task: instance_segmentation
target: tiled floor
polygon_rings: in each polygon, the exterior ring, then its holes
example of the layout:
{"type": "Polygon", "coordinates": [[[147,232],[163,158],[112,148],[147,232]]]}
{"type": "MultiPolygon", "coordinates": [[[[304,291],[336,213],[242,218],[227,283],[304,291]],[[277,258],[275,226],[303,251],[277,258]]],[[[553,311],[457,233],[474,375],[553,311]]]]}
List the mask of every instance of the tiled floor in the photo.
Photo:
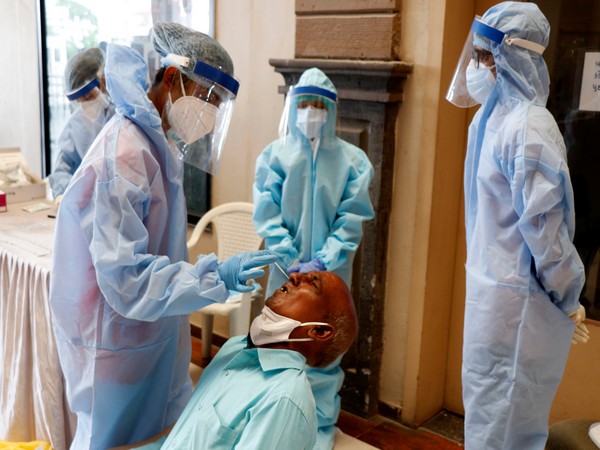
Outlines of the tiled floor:
{"type": "MultiPolygon", "coordinates": [[[[354,415],[343,410],[338,420],[337,426],[346,434],[369,444],[381,450],[456,450],[463,449],[462,443],[462,423],[461,418],[447,413],[442,412],[421,427],[416,430],[405,427],[385,418],[379,416],[368,420],[354,415]]],[[[192,336],[192,362],[198,366],[205,367],[209,361],[201,358],[201,341],[192,336]]],[[[192,375],[198,375],[199,370],[191,370],[192,375]]],[[[212,355],[216,353],[217,347],[213,346],[212,355]]]]}

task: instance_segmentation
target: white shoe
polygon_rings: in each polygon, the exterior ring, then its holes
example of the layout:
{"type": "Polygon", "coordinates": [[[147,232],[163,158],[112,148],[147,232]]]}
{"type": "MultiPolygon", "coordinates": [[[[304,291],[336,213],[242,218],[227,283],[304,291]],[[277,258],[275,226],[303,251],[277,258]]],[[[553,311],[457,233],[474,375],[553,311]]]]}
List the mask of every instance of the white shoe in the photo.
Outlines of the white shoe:
{"type": "Polygon", "coordinates": [[[591,425],[590,425],[588,433],[590,438],[597,447],[600,448],[600,422],[598,422],[591,425]]]}

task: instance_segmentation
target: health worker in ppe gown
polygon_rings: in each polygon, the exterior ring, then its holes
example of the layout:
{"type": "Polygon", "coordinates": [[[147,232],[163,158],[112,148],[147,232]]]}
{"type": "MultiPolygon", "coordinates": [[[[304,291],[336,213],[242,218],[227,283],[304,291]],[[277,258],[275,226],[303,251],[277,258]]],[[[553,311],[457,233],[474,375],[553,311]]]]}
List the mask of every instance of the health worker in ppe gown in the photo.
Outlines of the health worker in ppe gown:
{"type": "Polygon", "coordinates": [[[79,53],[68,61],[64,74],[64,81],[67,97],[72,103],[74,110],[60,136],[57,143],[58,147],[58,154],[54,162],[52,173],[48,178],[54,200],[60,199],[72,177],[95,138],[114,113],[114,108],[106,92],[105,78],[103,73],[105,58],[104,52],[99,48],[91,48],[79,53]]]}
{"type": "MultiPolygon", "coordinates": [[[[265,237],[265,247],[277,256],[279,265],[287,269],[288,273],[326,270],[336,273],[351,287],[353,260],[362,236],[362,222],[373,217],[374,213],[369,194],[369,187],[374,171],[364,151],[336,136],[337,108],[337,92],[331,80],[319,69],[311,68],[303,73],[298,82],[288,93],[280,127],[280,137],[264,149],[257,159],[254,189],[254,224],[259,235],[265,237]]],[[[332,448],[340,403],[338,392],[345,376],[339,365],[341,357],[328,368],[308,370],[309,376],[317,404],[319,419],[318,448],[332,448]]],[[[271,266],[267,291],[268,296],[286,281],[284,273],[271,266]]]]}
{"type": "Polygon", "coordinates": [[[467,450],[520,449],[543,450],[547,439],[549,410],[564,370],[571,342],[587,342],[588,334],[583,321],[585,313],[578,300],[584,281],[584,268],[573,244],[574,228],[574,201],[564,143],[554,118],[545,107],[549,90],[549,75],[542,54],[549,41],[549,23],[534,3],[502,2],[474,21],[447,97],[455,105],[463,107],[481,104],[469,128],[464,180],[467,257],[462,379],[465,414],[465,446],[467,450]]]}
{"type": "Polygon", "coordinates": [[[213,254],[199,257],[195,264],[187,263],[185,202],[182,185],[183,164],[176,144],[168,141],[163,130],[174,133],[186,144],[216,131],[225,138],[227,123],[238,87],[233,75],[233,65],[227,52],[212,38],[177,24],[159,23],[152,28],[152,42],[166,64],[156,75],[153,86],[149,86],[147,64],[135,50],[117,45],[108,45],[105,72],[108,90],[116,108],[115,116],[99,134],[65,192],[57,217],[51,276],[50,299],[59,359],[66,382],[66,394],[70,409],[77,415],[77,426],[71,449],[104,449],[146,439],[162,431],[176,421],[190,397],[192,386],[188,371],[191,353],[190,330],[187,314],[209,304],[226,300],[230,290],[245,291],[254,289],[245,282],[263,275],[265,271],[252,269],[272,262],[274,258],[264,251],[238,254],[222,262],[213,254]],[[203,121],[203,109],[210,103],[211,120],[203,121]]]}

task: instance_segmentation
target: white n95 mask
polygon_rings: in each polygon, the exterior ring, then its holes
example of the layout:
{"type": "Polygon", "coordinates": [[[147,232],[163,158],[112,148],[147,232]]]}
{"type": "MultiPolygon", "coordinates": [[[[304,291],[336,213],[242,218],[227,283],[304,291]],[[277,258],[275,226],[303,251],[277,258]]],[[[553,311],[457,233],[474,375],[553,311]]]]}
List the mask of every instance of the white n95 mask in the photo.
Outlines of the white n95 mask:
{"type": "Polygon", "coordinates": [[[486,66],[480,63],[478,68],[472,59],[466,69],[466,83],[469,94],[472,98],[480,104],[483,104],[489,95],[496,81],[492,68],[496,66],[486,66]]]}
{"type": "MultiPolygon", "coordinates": [[[[170,91],[169,93],[167,119],[175,134],[186,144],[190,144],[198,140],[208,134],[213,130],[215,124],[218,107],[212,104],[193,96],[184,95],[172,103],[170,91]]],[[[182,92],[185,93],[185,88],[180,74],[180,80],[182,92]]]]}
{"type": "Polygon", "coordinates": [[[250,329],[250,336],[254,344],[258,346],[267,344],[283,342],[293,342],[312,341],[312,338],[289,338],[289,336],[294,329],[301,326],[318,325],[330,325],[322,322],[301,322],[278,314],[273,311],[266,305],[260,315],[255,318],[252,323],[250,329]]]}
{"type": "Polygon", "coordinates": [[[216,118],[217,107],[193,96],[186,96],[178,98],[170,108],[167,116],[170,126],[180,139],[187,144],[191,144],[208,134],[213,130],[216,118]]]}
{"type": "Polygon", "coordinates": [[[308,106],[308,107],[297,110],[297,126],[304,135],[309,139],[313,139],[318,136],[321,129],[327,118],[327,109],[316,108],[312,106],[308,106]]]}

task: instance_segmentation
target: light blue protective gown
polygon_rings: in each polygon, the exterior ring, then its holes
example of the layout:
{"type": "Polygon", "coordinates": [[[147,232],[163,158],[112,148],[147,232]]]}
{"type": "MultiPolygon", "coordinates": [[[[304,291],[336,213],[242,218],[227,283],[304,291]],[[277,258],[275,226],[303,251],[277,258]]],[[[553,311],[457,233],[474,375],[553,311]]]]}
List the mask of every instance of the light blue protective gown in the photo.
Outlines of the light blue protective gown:
{"type": "MultiPolygon", "coordinates": [[[[469,129],[468,149],[465,164],[465,189],[467,260],[466,267],[467,277],[462,376],[465,413],[465,446],[467,450],[543,450],[547,438],[549,410],[557,387],[562,377],[575,325],[567,316],[579,308],[578,298],[584,282],[584,268],[572,242],[574,233],[574,202],[563,139],[555,121],[545,106],[549,87],[548,69],[541,56],[529,50],[505,43],[491,45],[498,75],[494,90],[477,113],[469,129]]],[[[547,46],[550,26],[534,3],[504,2],[491,8],[482,18],[485,23],[506,33],[508,37],[519,37],[547,46]]]]}
{"type": "MultiPolygon", "coordinates": [[[[254,189],[254,222],[258,234],[265,237],[265,247],[278,257],[283,268],[287,268],[295,261],[307,262],[316,257],[324,264],[326,270],[336,273],[350,286],[354,255],[362,237],[362,222],[373,217],[373,209],[369,194],[369,186],[374,173],[371,163],[364,151],[336,136],[337,108],[333,102],[328,103],[329,108],[326,122],[322,127],[319,147],[314,158],[310,142],[296,126],[297,106],[292,101],[288,116],[289,132],[285,139],[280,139],[267,146],[257,159],[254,189]]],[[[297,86],[314,86],[336,93],[335,87],[322,71],[315,68],[307,71],[302,75],[297,86]]],[[[287,280],[272,266],[268,283],[267,298],[287,280]]]]}
{"type": "Polygon", "coordinates": [[[172,154],[161,127],[161,118],[147,96],[148,74],[146,63],[134,49],[109,44],[105,71],[108,89],[116,108],[116,114],[100,133],[65,192],[57,218],[51,277],[50,298],[59,358],[66,382],[67,399],[71,410],[77,414],[77,427],[72,450],[101,449],[144,440],[159,433],[178,418],[191,394],[191,381],[188,372],[191,349],[188,313],[216,301],[225,301],[228,292],[217,271],[216,255],[202,256],[195,265],[187,263],[185,203],[182,186],[182,163],[172,154]]]}
{"type": "Polygon", "coordinates": [[[98,117],[90,118],[86,115],[81,107],[77,107],[69,119],[58,140],[58,144],[59,152],[57,157],[51,174],[48,178],[54,198],[63,194],[74,173],[79,166],[87,151],[102,128],[107,123],[114,113],[114,108],[111,103],[107,109],[103,109],[98,112],[98,117]]]}
{"type": "Polygon", "coordinates": [[[233,449],[244,450],[311,450],[315,443],[317,428],[314,400],[304,371],[305,357],[299,353],[291,350],[258,348],[247,348],[247,336],[237,336],[228,340],[203,372],[191,399],[174,428],[167,437],[158,442],[142,447],[143,450],[158,449],[188,450],[192,449],[229,450],[233,449]]]}
{"type": "MultiPolygon", "coordinates": [[[[337,109],[335,104],[328,102],[327,122],[322,127],[319,145],[314,158],[310,142],[296,126],[297,106],[292,98],[288,120],[289,128],[287,136],[272,143],[266,147],[257,159],[254,189],[254,223],[258,234],[265,238],[265,247],[278,257],[282,266],[286,268],[296,261],[307,262],[316,257],[324,264],[325,270],[337,273],[350,287],[353,260],[362,236],[362,223],[375,215],[368,191],[374,172],[371,164],[364,151],[336,136],[337,109]]],[[[332,449],[335,437],[335,425],[340,411],[340,400],[337,393],[342,385],[344,374],[339,365],[341,358],[325,369],[308,368],[307,372],[317,404],[319,431],[316,449],[332,449]]],[[[334,85],[321,70],[314,68],[304,72],[296,86],[314,86],[336,93],[334,85]]],[[[267,298],[286,281],[282,273],[272,266],[270,272],[267,290],[267,298]]]]}

